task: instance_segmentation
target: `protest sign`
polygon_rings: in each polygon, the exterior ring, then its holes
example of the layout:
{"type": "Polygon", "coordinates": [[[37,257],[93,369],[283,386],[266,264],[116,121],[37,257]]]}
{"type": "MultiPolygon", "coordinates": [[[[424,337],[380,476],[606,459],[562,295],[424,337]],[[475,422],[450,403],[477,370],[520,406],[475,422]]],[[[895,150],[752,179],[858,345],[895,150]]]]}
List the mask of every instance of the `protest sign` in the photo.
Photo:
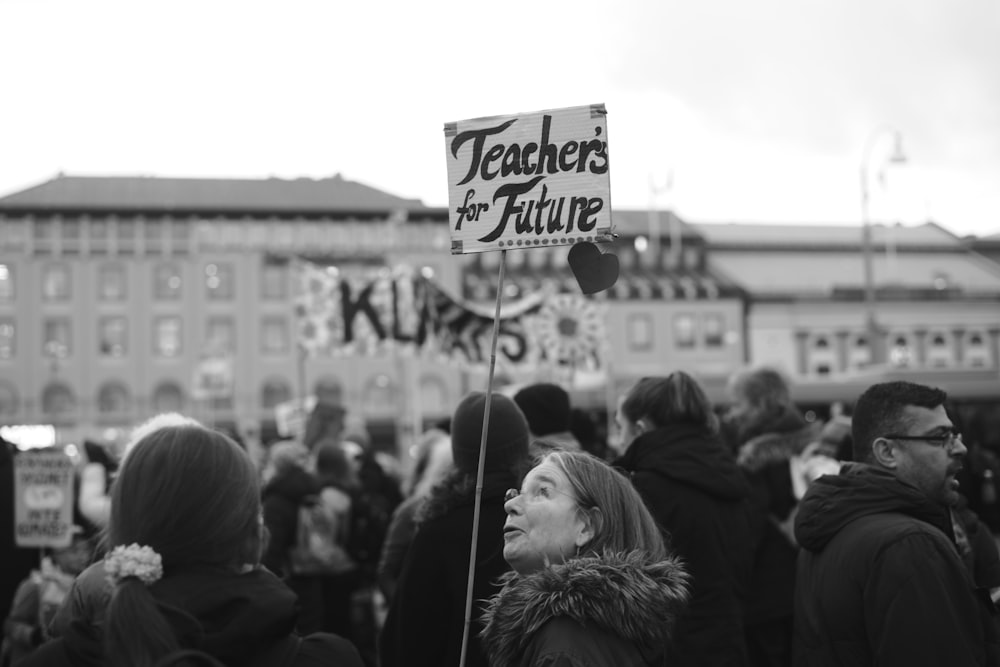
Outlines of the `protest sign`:
{"type": "Polygon", "coordinates": [[[449,215],[453,255],[604,240],[611,232],[610,181],[605,107],[603,103],[522,114],[473,119],[445,124],[449,194],[449,215]]]}
{"type": "Polygon", "coordinates": [[[15,541],[18,547],[67,547],[72,541],[74,471],[71,459],[61,451],[34,451],[19,453],[15,458],[15,541]]]}

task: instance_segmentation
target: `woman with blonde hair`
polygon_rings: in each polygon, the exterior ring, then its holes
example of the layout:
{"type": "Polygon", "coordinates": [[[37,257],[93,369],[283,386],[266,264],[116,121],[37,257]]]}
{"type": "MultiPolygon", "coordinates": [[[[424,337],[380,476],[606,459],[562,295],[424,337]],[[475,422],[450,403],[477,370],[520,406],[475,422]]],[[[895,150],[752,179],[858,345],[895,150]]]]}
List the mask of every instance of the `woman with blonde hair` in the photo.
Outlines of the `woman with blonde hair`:
{"type": "Polygon", "coordinates": [[[635,667],[661,664],[674,622],[687,603],[689,579],[679,559],[669,554],[657,525],[628,479],[596,457],[582,452],[556,451],[546,455],[527,473],[520,490],[512,489],[507,493],[503,556],[514,571],[503,576],[503,589],[489,601],[484,616],[483,645],[492,667],[530,667],[559,664],[568,667],[635,667]]]}

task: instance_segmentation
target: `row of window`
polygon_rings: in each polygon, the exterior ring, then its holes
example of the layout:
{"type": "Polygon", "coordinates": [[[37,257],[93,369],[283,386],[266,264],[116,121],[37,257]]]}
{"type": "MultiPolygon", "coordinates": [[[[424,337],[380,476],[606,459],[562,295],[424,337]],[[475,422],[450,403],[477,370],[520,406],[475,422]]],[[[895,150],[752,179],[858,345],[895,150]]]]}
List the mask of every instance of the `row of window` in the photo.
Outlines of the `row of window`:
{"type": "MultiPolygon", "coordinates": [[[[41,299],[50,302],[69,301],[73,295],[74,276],[70,264],[63,262],[52,262],[42,267],[41,285],[41,299]]],[[[214,262],[204,265],[203,278],[206,298],[213,300],[231,300],[235,298],[236,290],[235,268],[231,263],[214,262]]],[[[128,277],[125,264],[112,262],[99,266],[97,276],[97,298],[102,301],[124,301],[128,295],[128,277]]],[[[183,283],[181,267],[175,262],[161,262],[153,267],[152,297],[157,300],[172,301],[181,299],[183,283]]],[[[289,293],[288,265],[283,263],[265,263],[261,267],[260,297],[269,300],[286,299],[289,293]]],[[[0,264],[0,302],[14,302],[16,295],[16,277],[12,265],[0,264]]]]}
{"type": "MultiPolygon", "coordinates": [[[[126,383],[113,380],[104,383],[97,389],[95,405],[98,414],[117,417],[130,417],[129,412],[135,408],[136,400],[126,383]]],[[[381,374],[369,379],[361,396],[365,414],[375,414],[395,410],[398,405],[398,387],[387,375],[381,374]]],[[[419,378],[420,406],[423,414],[449,414],[452,408],[451,395],[444,381],[437,375],[429,374],[419,378]]],[[[53,416],[66,416],[75,414],[79,408],[77,396],[70,386],[60,381],[53,381],[45,386],[40,396],[42,413],[53,416]]],[[[157,383],[148,399],[153,412],[180,412],[185,410],[187,397],[181,385],[171,380],[157,383]]],[[[283,378],[270,378],[261,383],[257,397],[261,409],[271,410],[293,398],[292,386],[283,378]]],[[[14,384],[0,379],[0,417],[17,415],[21,399],[14,384]]],[[[339,403],[343,390],[338,381],[320,380],[312,391],[320,400],[334,392],[339,403]]],[[[232,408],[233,397],[212,400],[212,408],[232,408]]]]}
{"type": "MultiPolygon", "coordinates": [[[[974,329],[960,333],[935,331],[920,337],[913,333],[894,332],[887,339],[887,362],[893,366],[900,368],[914,367],[951,368],[957,365],[972,368],[987,368],[995,365],[985,331],[974,329]]],[[[825,335],[811,336],[805,348],[806,359],[804,372],[820,375],[828,375],[840,371],[863,368],[870,363],[871,357],[867,337],[861,333],[847,337],[840,351],[832,342],[832,337],[825,335]]]]}
{"type": "MultiPolygon", "coordinates": [[[[97,413],[107,415],[124,415],[132,409],[133,397],[128,387],[120,381],[109,381],[99,387],[96,397],[97,413]]],[[[46,385],[41,394],[41,407],[44,414],[57,416],[72,414],[78,410],[77,396],[70,387],[64,383],[56,381],[46,385]]],[[[156,386],[151,397],[151,408],[157,412],[176,412],[184,409],[185,393],[180,385],[170,380],[156,386]]],[[[263,383],[260,390],[260,404],[263,409],[270,409],[291,399],[293,390],[285,380],[272,379],[263,383]]],[[[0,416],[17,414],[20,398],[13,384],[0,381],[0,416]]]]}
{"type": "MultiPolygon", "coordinates": [[[[105,316],[97,320],[97,355],[107,358],[118,358],[126,356],[129,352],[128,319],[123,316],[105,316]]],[[[42,331],[42,352],[45,357],[58,360],[68,358],[74,354],[72,320],[68,317],[50,317],[43,320],[42,331]]],[[[169,315],[154,318],[152,325],[152,353],[160,358],[174,358],[182,355],[183,325],[181,316],[169,315]]],[[[260,352],[267,355],[286,355],[291,349],[291,336],[287,318],[280,316],[263,316],[260,321],[260,352]]],[[[234,318],[226,316],[207,317],[205,333],[205,351],[214,355],[233,353],[236,349],[236,323],[234,318]]],[[[0,317],[0,360],[15,358],[17,351],[17,327],[13,319],[0,317]]]]}
{"type": "MultiPolygon", "coordinates": [[[[672,320],[672,338],[675,347],[679,349],[692,349],[699,346],[707,348],[720,348],[732,340],[732,335],[727,335],[724,315],[720,313],[705,313],[698,315],[691,313],[677,313],[672,320]]],[[[629,315],[626,324],[627,345],[630,351],[641,352],[653,351],[656,336],[653,315],[649,313],[634,313],[629,315]]]]}

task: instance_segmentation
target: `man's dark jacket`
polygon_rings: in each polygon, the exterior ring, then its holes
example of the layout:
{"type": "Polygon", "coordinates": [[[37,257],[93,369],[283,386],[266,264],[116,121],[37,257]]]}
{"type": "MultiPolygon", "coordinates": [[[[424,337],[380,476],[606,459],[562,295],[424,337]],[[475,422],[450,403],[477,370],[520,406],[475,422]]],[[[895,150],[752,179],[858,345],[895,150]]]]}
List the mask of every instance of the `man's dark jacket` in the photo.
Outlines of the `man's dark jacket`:
{"type": "Polygon", "coordinates": [[[804,667],[832,665],[970,666],[975,665],[1000,665],[1000,647],[988,592],[977,588],[956,547],[948,508],[926,497],[918,489],[871,465],[847,464],[840,474],[820,477],[801,500],[794,531],[802,549],[799,556],[795,602],[795,665],[804,667]]]}

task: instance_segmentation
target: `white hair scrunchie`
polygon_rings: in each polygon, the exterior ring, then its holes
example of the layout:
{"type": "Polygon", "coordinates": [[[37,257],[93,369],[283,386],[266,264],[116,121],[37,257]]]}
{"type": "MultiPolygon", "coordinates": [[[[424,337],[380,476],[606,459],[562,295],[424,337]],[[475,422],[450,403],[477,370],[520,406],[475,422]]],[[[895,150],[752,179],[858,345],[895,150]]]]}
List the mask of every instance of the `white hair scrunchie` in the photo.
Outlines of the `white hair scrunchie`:
{"type": "Polygon", "coordinates": [[[150,547],[134,543],[127,546],[119,545],[106,555],[104,561],[104,569],[108,579],[113,584],[118,584],[124,579],[131,577],[137,578],[147,586],[159,580],[163,576],[162,557],[150,547]]]}

